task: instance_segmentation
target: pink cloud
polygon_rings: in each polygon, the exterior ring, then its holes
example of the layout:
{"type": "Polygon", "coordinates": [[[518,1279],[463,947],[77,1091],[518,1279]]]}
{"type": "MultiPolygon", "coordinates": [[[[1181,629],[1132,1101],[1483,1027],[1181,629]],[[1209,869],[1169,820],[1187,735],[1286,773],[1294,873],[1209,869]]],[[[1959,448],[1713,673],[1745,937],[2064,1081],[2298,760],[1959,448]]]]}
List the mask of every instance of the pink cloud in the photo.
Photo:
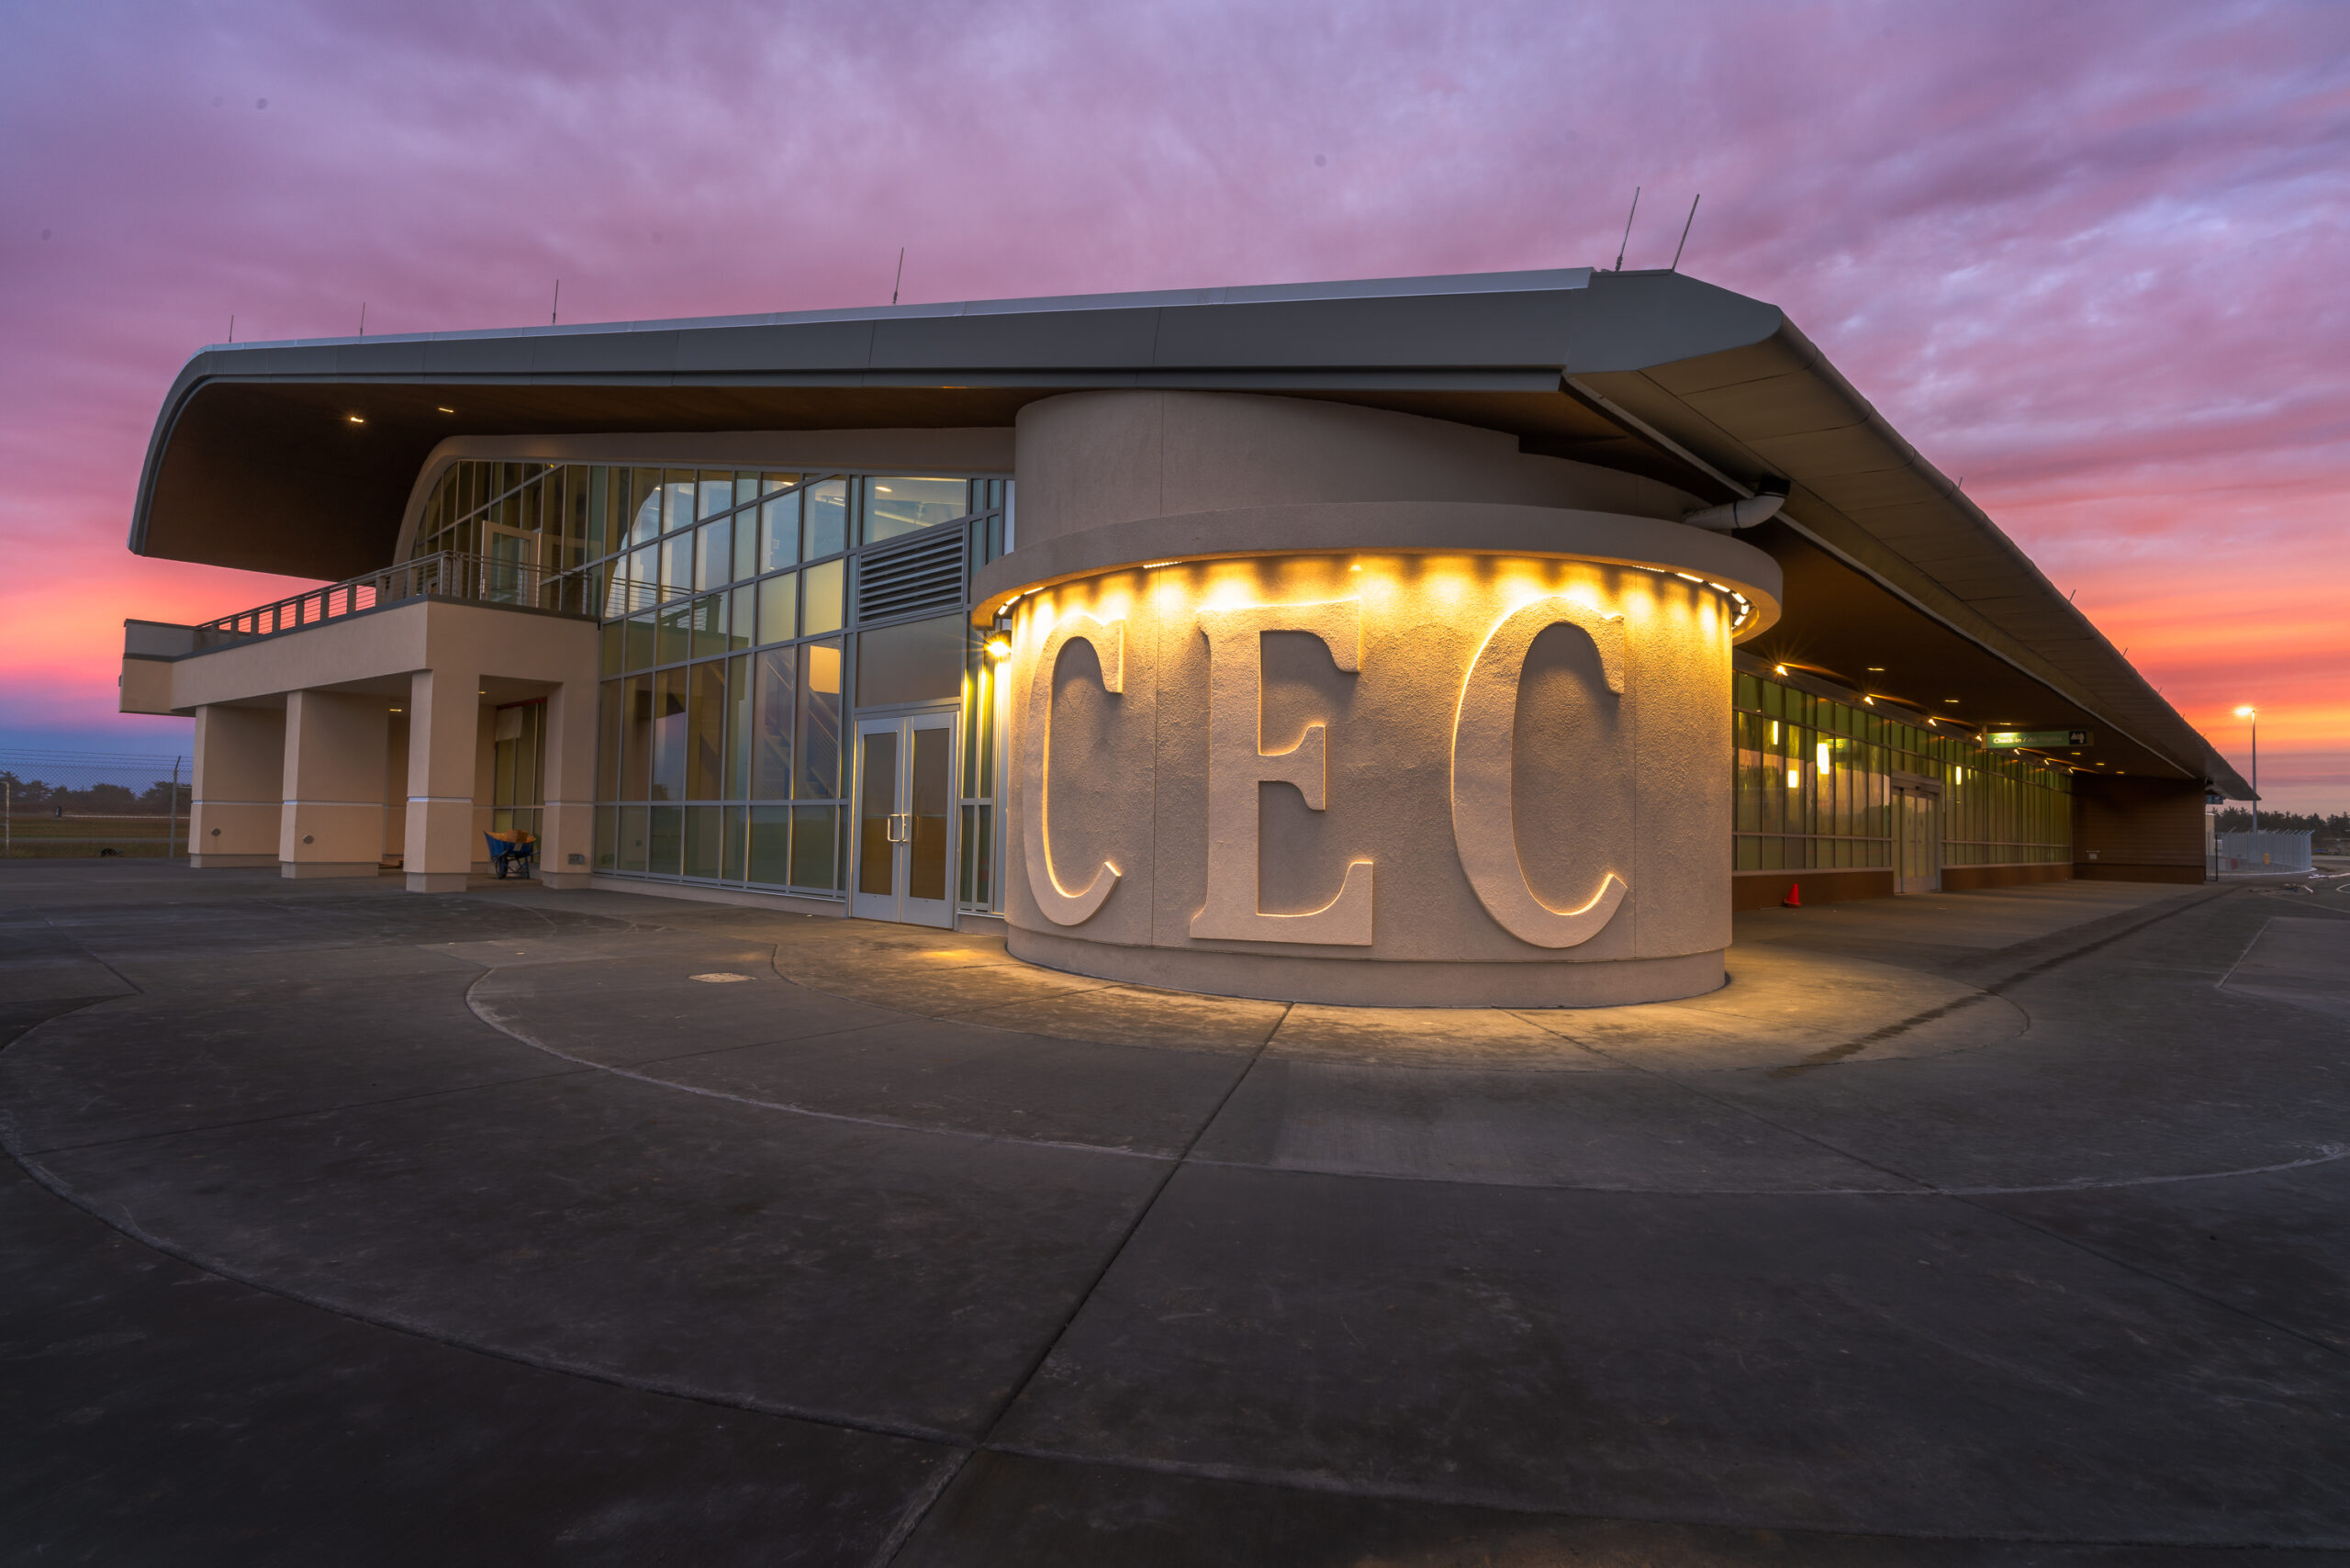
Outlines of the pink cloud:
{"type": "Polygon", "coordinates": [[[931,299],[1600,263],[1613,259],[1632,185],[1646,187],[1628,264],[1665,263],[1693,194],[1706,192],[1684,265],[1703,277],[1782,304],[1919,447],[1968,487],[2199,724],[2255,690],[2273,709],[2278,746],[2337,756],[2350,733],[2350,653],[2320,594],[2343,577],[2350,432],[2341,236],[2350,209],[2350,11],[2325,4],[1647,5],[1188,4],[334,6],[253,0],[194,9],[100,4],[22,10],[0,69],[0,333],[12,348],[0,392],[0,527],[17,567],[0,582],[0,610],[40,633],[0,658],[0,724],[109,695],[121,617],[186,619],[271,597],[276,584],[123,555],[129,498],[156,403],[185,355],[237,319],[240,338],[319,335],[404,330],[543,321],[558,275],[567,320],[821,307],[885,300],[901,244],[908,298],[931,299]]]}

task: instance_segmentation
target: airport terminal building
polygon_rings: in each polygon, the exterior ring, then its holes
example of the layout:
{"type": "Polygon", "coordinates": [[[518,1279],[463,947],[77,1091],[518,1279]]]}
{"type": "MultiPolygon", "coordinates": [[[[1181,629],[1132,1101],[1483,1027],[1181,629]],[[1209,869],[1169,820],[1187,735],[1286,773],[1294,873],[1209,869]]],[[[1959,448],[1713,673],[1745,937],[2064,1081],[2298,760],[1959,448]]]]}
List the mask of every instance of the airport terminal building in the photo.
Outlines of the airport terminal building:
{"type": "Polygon", "coordinates": [[[370,878],[396,867],[416,892],[462,890],[496,829],[534,834],[543,880],[944,926],[999,923],[1012,953],[1046,966],[1150,986],[1307,1002],[1580,1006],[1686,996],[1719,986],[1733,910],[2059,879],[2204,879],[2206,795],[2249,796],[2236,774],[1963,493],[1914,452],[1777,308],[1679,274],[1574,270],[211,347],[191,360],[164,399],[138,492],[133,552],[319,579],[331,585],[194,626],[127,625],[121,706],[196,719],[193,864],[370,878]]]}

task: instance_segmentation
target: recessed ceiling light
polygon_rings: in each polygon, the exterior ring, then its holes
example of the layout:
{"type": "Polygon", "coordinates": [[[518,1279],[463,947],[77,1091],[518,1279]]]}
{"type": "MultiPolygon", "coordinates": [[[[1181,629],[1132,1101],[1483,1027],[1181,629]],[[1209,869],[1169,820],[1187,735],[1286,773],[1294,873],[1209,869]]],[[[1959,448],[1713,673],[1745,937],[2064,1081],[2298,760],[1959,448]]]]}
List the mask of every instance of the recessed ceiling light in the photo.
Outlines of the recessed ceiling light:
{"type": "Polygon", "coordinates": [[[1866,666],[1868,673],[1884,673],[1886,666],[1866,666]]]}
{"type": "Polygon", "coordinates": [[[438,411],[447,414],[453,414],[455,410],[452,408],[442,406],[438,408],[438,411]]]}
{"type": "Polygon", "coordinates": [[[1943,700],[1946,704],[1956,704],[1963,700],[1956,698],[1952,698],[1943,700]]]}
{"type": "Polygon", "coordinates": [[[366,422],[363,417],[354,413],[346,416],[348,422],[357,426],[366,422]]]}

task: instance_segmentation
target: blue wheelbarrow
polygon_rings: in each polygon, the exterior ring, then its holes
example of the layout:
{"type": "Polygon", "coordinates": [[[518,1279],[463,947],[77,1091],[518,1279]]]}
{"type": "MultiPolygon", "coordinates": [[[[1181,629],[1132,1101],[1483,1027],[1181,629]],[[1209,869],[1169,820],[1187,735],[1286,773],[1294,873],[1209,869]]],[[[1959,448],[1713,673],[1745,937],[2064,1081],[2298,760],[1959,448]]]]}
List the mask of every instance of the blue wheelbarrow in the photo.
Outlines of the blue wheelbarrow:
{"type": "Polygon", "coordinates": [[[502,879],[511,874],[527,877],[536,851],[535,841],[520,843],[508,841],[490,834],[486,835],[493,876],[502,879]]]}

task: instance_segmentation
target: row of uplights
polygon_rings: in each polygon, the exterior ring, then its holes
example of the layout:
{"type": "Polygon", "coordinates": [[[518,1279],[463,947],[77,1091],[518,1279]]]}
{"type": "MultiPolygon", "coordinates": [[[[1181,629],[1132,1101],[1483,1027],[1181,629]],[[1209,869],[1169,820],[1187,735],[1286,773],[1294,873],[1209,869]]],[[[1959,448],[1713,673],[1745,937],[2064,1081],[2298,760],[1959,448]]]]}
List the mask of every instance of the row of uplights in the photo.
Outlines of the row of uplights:
{"type": "Polygon", "coordinates": [[[1672,575],[1688,581],[1701,584],[1725,595],[1735,606],[1735,613],[1731,628],[1733,633],[1742,627],[1752,615],[1752,604],[1743,594],[1726,585],[1684,572],[1675,571],[1672,575]]]}
{"type": "MultiPolygon", "coordinates": [[[[1744,625],[1752,614],[1752,605],[1746,596],[1731,587],[1688,573],[1673,571],[1670,575],[1713,589],[1724,595],[1736,609],[1731,628],[1733,633],[1744,625]]],[[[1016,593],[1001,606],[996,614],[998,627],[986,644],[986,649],[991,658],[1000,662],[1010,655],[1013,646],[1001,625],[1020,599],[1038,590],[1032,588],[1016,593]]],[[[1172,559],[1142,563],[1139,569],[1148,571],[1186,565],[1183,559],[1172,559]]],[[[1635,568],[1655,572],[1664,576],[1662,568],[1635,568]]],[[[1361,571],[1361,566],[1356,566],[1349,570],[1361,571]]],[[[1779,674],[1787,673],[1782,666],[1779,674]]]]}

